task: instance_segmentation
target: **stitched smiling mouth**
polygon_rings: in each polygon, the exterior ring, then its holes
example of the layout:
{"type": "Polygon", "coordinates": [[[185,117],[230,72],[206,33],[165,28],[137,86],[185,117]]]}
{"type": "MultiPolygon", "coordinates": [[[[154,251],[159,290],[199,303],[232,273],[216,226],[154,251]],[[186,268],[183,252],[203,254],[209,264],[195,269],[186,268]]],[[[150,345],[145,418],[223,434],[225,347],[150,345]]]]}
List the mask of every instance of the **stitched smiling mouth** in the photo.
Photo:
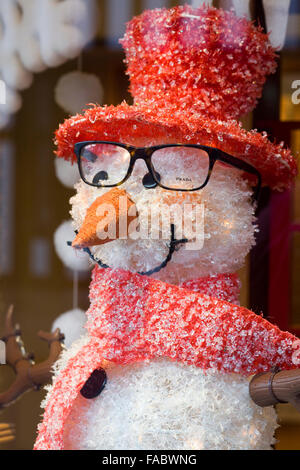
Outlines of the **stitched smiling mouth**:
{"type": "MultiPolygon", "coordinates": [[[[142,272],[138,272],[138,274],[148,276],[158,272],[166,266],[170,262],[175,251],[177,251],[180,249],[180,245],[188,243],[188,239],[184,239],[176,240],[175,235],[175,225],[171,223],[171,239],[169,245],[169,252],[167,256],[163,262],[158,266],[148,271],[142,272]]],[[[91,250],[87,247],[81,249],[88,254],[90,258],[102,268],[109,268],[111,267],[104,263],[100,260],[97,260],[91,252],[91,250]]],[[[68,246],[72,246],[72,242],[67,242],[68,246]]]]}

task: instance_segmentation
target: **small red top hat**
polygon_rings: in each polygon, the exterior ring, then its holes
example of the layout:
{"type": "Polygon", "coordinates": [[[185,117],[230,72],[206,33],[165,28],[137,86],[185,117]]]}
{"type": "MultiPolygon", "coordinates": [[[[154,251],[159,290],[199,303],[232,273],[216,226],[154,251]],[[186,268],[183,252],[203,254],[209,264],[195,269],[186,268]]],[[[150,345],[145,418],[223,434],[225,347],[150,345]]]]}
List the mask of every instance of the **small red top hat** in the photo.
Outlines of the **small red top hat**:
{"type": "Polygon", "coordinates": [[[169,9],[158,9],[145,12],[128,23],[126,34],[122,41],[126,54],[126,61],[131,83],[130,89],[134,99],[134,106],[123,103],[118,106],[97,106],[67,120],[57,129],[56,140],[58,145],[57,156],[75,161],[73,147],[76,142],[88,140],[103,140],[120,142],[140,146],[162,143],[192,143],[216,147],[253,165],[261,172],[263,183],[275,189],[282,190],[290,185],[297,173],[296,161],[283,143],[278,144],[269,142],[266,133],[260,133],[255,130],[245,131],[237,119],[254,108],[261,93],[267,76],[276,70],[275,53],[265,33],[244,18],[239,18],[232,12],[205,6],[196,9],[189,6],[182,6],[169,9]]]}

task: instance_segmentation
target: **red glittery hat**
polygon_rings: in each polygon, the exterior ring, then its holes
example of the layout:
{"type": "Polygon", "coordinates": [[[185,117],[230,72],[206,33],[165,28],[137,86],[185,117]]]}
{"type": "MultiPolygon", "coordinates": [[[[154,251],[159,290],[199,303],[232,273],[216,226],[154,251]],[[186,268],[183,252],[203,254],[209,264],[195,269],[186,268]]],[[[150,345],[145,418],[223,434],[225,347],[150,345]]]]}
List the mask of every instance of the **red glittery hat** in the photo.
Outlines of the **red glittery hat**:
{"type": "Polygon", "coordinates": [[[206,6],[195,9],[189,6],[182,6],[169,9],[158,9],[145,12],[128,23],[125,38],[121,41],[125,49],[127,65],[131,83],[130,89],[134,99],[134,106],[123,103],[118,106],[95,107],[65,121],[56,132],[57,155],[72,161],[76,159],[73,149],[75,143],[87,140],[100,140],[115,141],[140,146],[162,143],[194,143],[216,147],[250,163],[261,172],[263,183],[275,189],[282,190],[290,185],[297,173],[296,162],[289,149],[284,148],[283,143],[275,144],[269,141],[266,134],[255,131],[245,131],[237,119],[254,108],[261,93],[267,76],[276,70],[275,53],[265,33],[244,18],[237,18],[233,12],[206,6]]]}

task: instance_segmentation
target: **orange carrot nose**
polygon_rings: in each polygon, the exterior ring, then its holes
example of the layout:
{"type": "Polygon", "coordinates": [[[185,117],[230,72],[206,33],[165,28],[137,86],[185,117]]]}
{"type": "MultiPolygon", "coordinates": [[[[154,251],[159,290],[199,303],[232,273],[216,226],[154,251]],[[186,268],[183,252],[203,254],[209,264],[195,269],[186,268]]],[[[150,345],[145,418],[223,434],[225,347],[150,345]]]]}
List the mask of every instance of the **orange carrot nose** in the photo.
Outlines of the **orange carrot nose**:
{"type": "Polygon", "coordinates": [[[112,241],[118,238],[127,239],[128,237],[130,223],[137,218],[138,214],[134,203],[124,189],[114,188],[103,195],[98,197],[88,209],[86,215],[85,219],[77,235],[72,244],[73,248],[81,248],[99,245],[112,241]]]}

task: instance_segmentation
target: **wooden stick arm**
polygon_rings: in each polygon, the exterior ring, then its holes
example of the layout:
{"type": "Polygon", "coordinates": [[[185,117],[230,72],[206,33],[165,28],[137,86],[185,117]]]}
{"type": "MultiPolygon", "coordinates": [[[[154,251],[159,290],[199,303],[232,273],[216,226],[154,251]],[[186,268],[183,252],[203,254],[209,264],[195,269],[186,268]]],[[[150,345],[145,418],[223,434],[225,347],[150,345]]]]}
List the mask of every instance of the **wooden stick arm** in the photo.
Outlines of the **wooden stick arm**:
{"type": "Polygon", "coordinates": [[[32,354],[26,354],[19,327],[14,327],[12,318],[13,312],[12,305],[7,312],[5,326],[5,333],[2,339],[6,342],[6,356],[7,364],[13,368],[16,374],[15,380],[9,388],[4,392],[0,394],[0,409],[9,405],[27,391],[35,389],[38,390],[51,380],[52,372],[52,367],[58,358],[63,348],[62,342],[64,337],[58,328],[54,333],[39,332],[38,336],[49,343],[49,354],[46,360],[38,364],[34,364],[34,358],[32,354]]]}
{"type": "Polygon", "coordinates": [[[300,413],[300,369],[293,369],[295,370],[276,371],[259,374],[253,377],[250,383],[249,388],[250,395],[253,401],[258,405],[264,407],[274,405],[278,403],[291,403],[300,413]]]}

